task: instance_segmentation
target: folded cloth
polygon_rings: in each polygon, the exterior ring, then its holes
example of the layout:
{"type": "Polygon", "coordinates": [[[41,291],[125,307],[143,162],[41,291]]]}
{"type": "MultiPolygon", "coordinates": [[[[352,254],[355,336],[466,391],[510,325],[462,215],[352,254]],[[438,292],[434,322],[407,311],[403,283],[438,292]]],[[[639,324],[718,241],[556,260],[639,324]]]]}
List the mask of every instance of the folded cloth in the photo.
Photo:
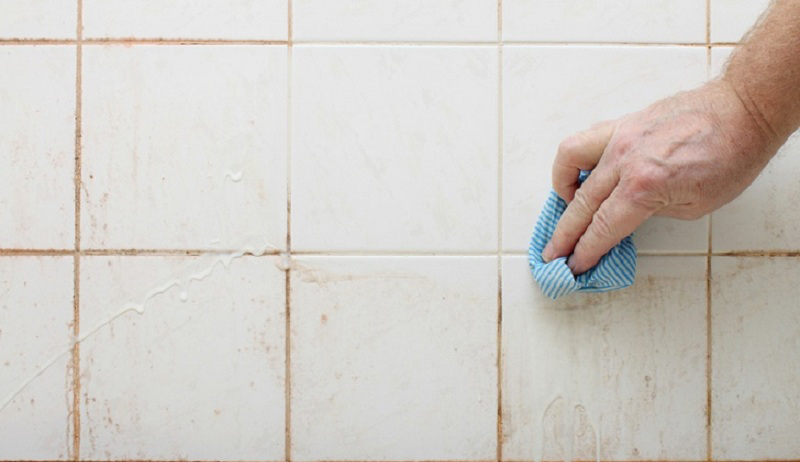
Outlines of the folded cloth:
{"type": "MultiPolygon", "coordinates": [[[[608,253],[601,258],[597,265],[581,275],[575,277],[567,265],[567,257],[560,257],[546,264],[541,255],[546,244],[550,241],[558,221],[567,207],[567,203],[552,190],[536,224],[529,248],[529,261],[533,276],[545,294],[552,299],[574,292],[602,292],[625,288],[634,282],[636,267],[636,249],[631,235],[625,238],[608,253]]],[[[583,182],[588,176],[590,172],[581,172],[579,181],[583,182]]]]}

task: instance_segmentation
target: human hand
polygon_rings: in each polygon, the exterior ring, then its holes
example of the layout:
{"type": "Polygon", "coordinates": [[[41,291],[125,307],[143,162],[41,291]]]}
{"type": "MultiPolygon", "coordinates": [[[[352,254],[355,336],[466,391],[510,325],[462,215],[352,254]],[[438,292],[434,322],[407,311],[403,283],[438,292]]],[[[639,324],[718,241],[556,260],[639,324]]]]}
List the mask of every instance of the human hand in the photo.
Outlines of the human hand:
{"type": "Polygon", "coordinates": [[[574,274],[581,274],[597,264],[598,260],[653,214],[688,220],[700,218],[735,198],[753,181],[775,153],[782,142],[746,103],[728,82],[721,78],[689,92],[682,93],[658,102],[643,110],[612,121],[603,122],[565,139],[559,147],[552,173],[553,189],[569,204],[542,255],[547,262],[559,257],[570,255],[567,263],[574,274]],[[578,183],[579,170],[593,170],[583,185],[578,183]]]}

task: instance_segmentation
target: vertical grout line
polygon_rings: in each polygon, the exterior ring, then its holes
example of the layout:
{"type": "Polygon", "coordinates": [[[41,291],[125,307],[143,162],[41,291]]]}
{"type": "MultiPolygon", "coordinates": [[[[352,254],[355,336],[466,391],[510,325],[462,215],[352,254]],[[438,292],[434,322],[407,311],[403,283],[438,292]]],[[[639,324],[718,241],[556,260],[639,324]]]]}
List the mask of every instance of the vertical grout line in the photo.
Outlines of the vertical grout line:
{"type": "Polygon", "coordinates": [[[497,133],[498,141],[497,192],[498,196],[497,225],[498,234],[497,249],[497,269],[498,273],[497,282],[497,331],[496,335],[497,341],[496,361],[497,385],[497,421],[496,428],[497,438],[496,457],[498,462],[503,459],[503,434],[502,351],[502,275],[503,227],[503,83],[503,65],[502,20],[502,0],[497,1],[497,39],[498,61],[498,99],[497,103],[498,115],[498,129],[497,133]]]}
{"type": "Polygon", "coordinates": [[[285,416],[285,462],[291,461],[291,338],[291,234],[291,179],[292,125],[291,121],[292,115],[292,48],[293,30],[292,7],[292,0],[287,0],[287,87],[287,131],[286,135],[287,149],[286,153],[287,201],[287,223],[286,246],[289,263],[285,273],[285,406],[284,410],[285,416]]]}
{"type": "MultiPolygon", "coordinates": [[[[706,456],[708,461],[711,461],[713,457],[712,450],[712,342],[712,313],[711,284],[712,240],[713,212],[708,217],[707,236],[706,275],[706,285],[705,289],[706,293],[706,406],[706,456]]],[[[711,0],[706,0],[706,51],[707,81],[712,77],[711,58],[711,0]]]]}
{"type": "Polygon", "coordinates": [[[711,214],[709,217],[709,232],[708,243],[709,251],[706,257],[706,333],[707,340],[706,349],[706,441],[707,461],[713,460],[712,442],[712,349],[713,345],[712,340],[712,284],[711,286],[712,279],[711,232],[711,214]]]}
{"type": "MultiPolygon", "coordinates": [[[[76,98],[75,121],[75,146],[74,197],[75,213],[74,230],[73,279],[73,338],[77,339],[80,334],[80,273],[81,239],[80,233],[81,225],[81,200],[80,193],[82,181],[82,85],[82,49],[83,7],[82,0],[77,0],[76,43],[76,98]]],[[[79,343],[74,343],[72,351],[72,408],[73,446],[72,450],[74,460],[80,460],[80,390],[80,347],[79,343]]]]}

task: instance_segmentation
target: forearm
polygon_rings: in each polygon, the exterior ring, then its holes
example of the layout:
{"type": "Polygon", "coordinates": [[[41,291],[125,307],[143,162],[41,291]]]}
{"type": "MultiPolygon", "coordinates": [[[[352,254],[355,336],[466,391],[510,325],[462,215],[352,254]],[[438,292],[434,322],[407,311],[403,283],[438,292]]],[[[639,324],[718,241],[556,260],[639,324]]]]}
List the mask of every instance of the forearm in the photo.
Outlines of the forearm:
{"type": "Polygon", "coordinates": [[[774,0],[770,8],[734,53],[721,80],[730,84],[764,135],[772,143],[782,144],[800,125],[800,0],[774,0]]]}

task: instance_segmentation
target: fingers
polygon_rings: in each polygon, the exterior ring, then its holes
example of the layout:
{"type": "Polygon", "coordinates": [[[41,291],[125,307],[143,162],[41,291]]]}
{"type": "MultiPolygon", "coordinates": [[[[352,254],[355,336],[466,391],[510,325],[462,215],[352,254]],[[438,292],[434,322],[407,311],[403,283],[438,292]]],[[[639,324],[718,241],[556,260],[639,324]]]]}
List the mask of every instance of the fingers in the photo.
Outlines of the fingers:
{"type": "Polygon", "coordinates": [[[552,173],[553,183],[553,188],[558,195],[567,202],[571,202],[579,186],[578,177],[581,170],[593,170],[598,163],[615,130],[616,122],[603,122],[586,131],[580,132],[565,139],[559,146],[552,173]]]}
{"type": "Polygon", "coordinates": [[[579,240],[592,222],[593,217],[607,197],[609,197],[619,181],[618,174],[615,169],[600,164],[574,194],[574,197],[559,220],[550,241],[545,248],[542,254],[544,261],[548,262],[554,259],[571,254],[579,240]]]}
{"type": "Polygon", "coordinates": [[[597,264],[599,260],[623,239],[632,233],[642,223],[654,213],[655,209],[627,199],[623,192],[624,188],[618,186],[602,204],[593,217],[591,223],[575,246],[574,252],[568,260],[567,264],[575,275],[582,274],[597,264]]]}

